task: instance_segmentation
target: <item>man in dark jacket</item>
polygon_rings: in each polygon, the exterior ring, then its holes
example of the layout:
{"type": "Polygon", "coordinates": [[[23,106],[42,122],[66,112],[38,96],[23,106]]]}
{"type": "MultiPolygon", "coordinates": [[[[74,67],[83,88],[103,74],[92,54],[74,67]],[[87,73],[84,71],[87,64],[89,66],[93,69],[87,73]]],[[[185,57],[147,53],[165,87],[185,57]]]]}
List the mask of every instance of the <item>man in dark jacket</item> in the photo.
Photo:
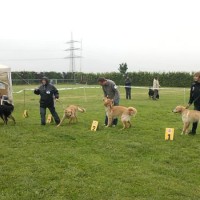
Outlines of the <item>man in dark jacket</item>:
{"type": "MultiPolygon", "coordinates": [[[[101,77],[99,78],[98,79],[98,83],[102,86],[103,94],[104,92],[104,97],[106,97],[110,99],[113,99],[114,103],[115,106],[119,105],[120,96],[119,91],[114,81],[107,79],[103,78],[105,77],[101,77]]],[[[119,119],[115,118],[112,123],[113,126],[116,126],[118,122],[118,120],[119,119]]],[[[108,118],[106,115],[105,121],[105,125],[109,124],[108,123],[108,118]]]]}
{"type": "MultiPolygon", "coordinates": [[[[200,111],[200,72],[196,72],[194,75],[194,81],[191,87],[190,92],[190,97],[188,105],[186,108],[190,108],[189,107],[193,102],[194,106],[194,110],[196,110],[200,111]]],[[[198,125],[198,122],[194,122],[196,123],[193,123],[192,129],[189,134],[194,135],[196,134],[196,130],[198,125]]]]}
{"type": "Polygon", "coordinates": [[[56,111],[55,112],[54,99],[59,99],[59,94],[57,89],[53,85],[49,83],[49,79],[47,77],[43,77],[41,81],[41,83],[42,83],[40,87],[34,90],[34,92],[36,95],[40,95],[40,109],[41,121],[41,125],[45,125],[46,123],[45,116],[46,118],[46,108],[48,108],[52,115],[57,125],[58,124],[60,123],[60,119],[56,111]]]}
{"type": "Polygon", "coordinates": [[[131,99],[131,81],[129,77],[128,76],[125,80],[125,85],[126,95],[126,99],[131,99]]]}

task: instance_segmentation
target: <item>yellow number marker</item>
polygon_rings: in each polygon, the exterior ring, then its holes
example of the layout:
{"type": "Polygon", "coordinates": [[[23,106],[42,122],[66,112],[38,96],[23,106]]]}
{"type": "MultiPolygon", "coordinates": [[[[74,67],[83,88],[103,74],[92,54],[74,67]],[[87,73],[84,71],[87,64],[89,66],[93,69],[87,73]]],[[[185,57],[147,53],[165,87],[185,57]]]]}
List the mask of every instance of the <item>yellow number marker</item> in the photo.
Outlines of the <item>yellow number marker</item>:
{"type": "Polygon", "coordinates": [[[98,121],[93,120],[91,127],[91,131],[96,131],[98,127],[98,121]]]}
{"type": "Polygon", "coordinates": [[[166,128],[165,135],[165,140],[174,140],[174,128],[166,128]]]}
{"type": "Polygon", "coordinates": [[[27,110],[24,110],[23,116],[24,118],[28,118],[29,117],[28,112],[27,110]]]}

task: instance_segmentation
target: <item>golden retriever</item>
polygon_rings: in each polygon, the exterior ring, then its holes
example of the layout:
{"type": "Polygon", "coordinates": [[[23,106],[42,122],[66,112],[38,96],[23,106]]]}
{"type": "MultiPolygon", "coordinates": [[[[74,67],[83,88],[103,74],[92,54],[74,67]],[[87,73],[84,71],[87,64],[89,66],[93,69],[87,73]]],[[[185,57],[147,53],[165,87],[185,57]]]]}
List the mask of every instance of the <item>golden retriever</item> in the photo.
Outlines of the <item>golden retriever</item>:
{"type": "Polygon", "coordinates": [[[193,110],[189,110],[182,106],[178,106],[172,111],[175,113],[180,113],[182,116],[182,120],[184,125],[183,126],[182,133],[180,134],[188,134],[189,130],[188,131],[190,124],[190,123],[197,122],[199,122],[200,120],[200,111],[193,110]]]}
{"type": "Polygon", "coordinates": [[[127,107],[129,108],[122,106],[114,106],[113,104],[113,100],[108,98],[105,98],[103,99],[106,112],[106,114],[108,118],[108,123],[107,127],[111,126],[112,124],[113,119],[120,116],[123,126],[122,130],[123,129],[131,127],[131,121],[130,123],[131,116],[135,116],[137,114],[137,110],[133,107],[127,107]]]}
{"type": "Polygon", "coordinates": [[[77,122],[77,113],[78,111],[83,112],[87,111],[85,109],[75,105],[71,105],[69,106],[64,110],[64,114],[63,117],[60,122],[57,126],[58,128],[62,123],[67,117],[69,119],[69,123],[73,122],[77,122]]]}

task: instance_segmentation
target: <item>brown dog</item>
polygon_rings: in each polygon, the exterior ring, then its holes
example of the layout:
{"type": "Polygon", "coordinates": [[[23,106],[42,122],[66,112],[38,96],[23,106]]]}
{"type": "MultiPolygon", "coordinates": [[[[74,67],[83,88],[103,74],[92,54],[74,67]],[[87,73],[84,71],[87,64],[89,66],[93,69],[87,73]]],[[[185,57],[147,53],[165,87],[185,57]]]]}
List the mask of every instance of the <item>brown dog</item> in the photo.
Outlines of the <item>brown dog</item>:
{"type": "Polygon", "coordinates": [[[188,134],[189,130],[188,131],[190,124],[190,123],[197,122],[199,122],[200,120],[200,111],[193,110],[189,110],[182,106],[178,106],[172,111],[175,113],[180,113],[182,115],[182,119],[184,126],[183,124],[183,129],[181,134],[188,134]]]}
{"type": "Polygon", "coordinates": [[[129,108],[122,106],[113,106],[113,100],[108,98],[105,98],[103,99],[106,112],[106,114],[108,117],[108,125],[106,126],[111,126],[112,124],[113,119],[120,116],[123,126],[122,130],[123,129],[131,127],[131,121],[130,123],[131,116],[135,116],[137,114],[137,110],[136,109],[132,107],[127,107],[129,108]]]}
{"type": "Polygon", "coordinates": [[[62,123],[67,117],[69,119],[69,123],[73,122],[77,122],[77,113],[78,111],[83,112],[87,111],[85,109],[75,105],[71,105],[69,106],[64,110],[64,114],[62,119],[58,125],[56,126],[59,127],[62,123]]]}

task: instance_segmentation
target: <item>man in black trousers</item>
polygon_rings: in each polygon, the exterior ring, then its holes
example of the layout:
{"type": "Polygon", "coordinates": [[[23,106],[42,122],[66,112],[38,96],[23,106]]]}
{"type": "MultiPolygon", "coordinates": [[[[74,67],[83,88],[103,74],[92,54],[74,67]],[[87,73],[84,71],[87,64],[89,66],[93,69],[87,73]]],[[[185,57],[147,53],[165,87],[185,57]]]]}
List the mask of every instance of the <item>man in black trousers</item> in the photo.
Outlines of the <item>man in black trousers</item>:
{"type": "Polygon", "coordinates": [[[131,81],[129,77],[128,76],[125,80],[125,85],[126,95],[126,99],[131,99],[131,81]]]}
{"type": "MultiPolygon", "coordinates": [[[[193,77],[194,81],[192,84],[190,91],[190,97],[188,105],[186,108],[190,108],[189,107],[193,102],[194,106],[194,110],[200,111],[200,72],[196,72],[193,77]]],[[[196,130],[198,125],[198,122],[194,122],[192,128],[192,129],[189,133],[189,134],[194,135],[196,134],[196,130]]]]}

